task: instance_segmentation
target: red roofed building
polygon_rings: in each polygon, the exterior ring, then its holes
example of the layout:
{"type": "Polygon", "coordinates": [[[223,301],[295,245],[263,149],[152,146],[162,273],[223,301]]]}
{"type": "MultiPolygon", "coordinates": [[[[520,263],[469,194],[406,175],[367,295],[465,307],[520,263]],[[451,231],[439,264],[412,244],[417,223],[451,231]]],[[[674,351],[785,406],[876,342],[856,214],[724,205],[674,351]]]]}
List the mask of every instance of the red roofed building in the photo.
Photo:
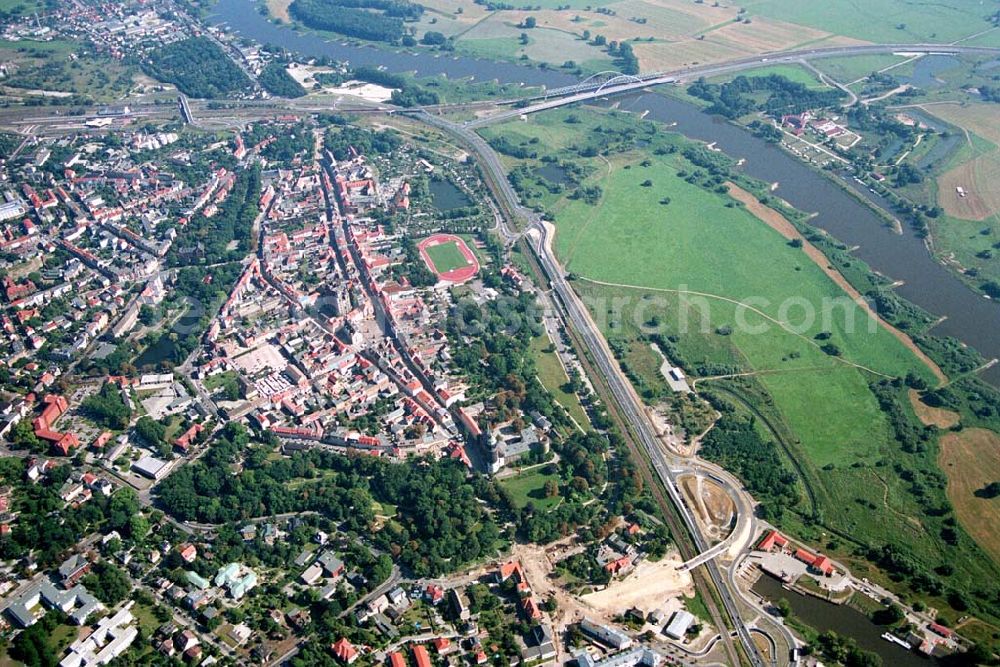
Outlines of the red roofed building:
{"type": "Polygon", "coordinates": [[[193,544],[185,543],[178,547],[178,552],[185,562],[190,563],[194,561],[197,556],[197,549],[193,544]]]}
{"type": "Polygon", "coordinates": [[[522,600],[521,605],[521,609],[524,615],[528,620],[535,621],[542,619],[542,612],[533,598],[529,597],[522,600]]]}
{"type": "Polygon", "coordinates": [[[341,638],[331,646],[331,650],[336,658],[343,663],[350,665],[358,659],[359,654],[356,648],[345,638],[341,638]]]}
{"type": "Polygon", "coordinates": [[[807,565],[811,565],[815,560],[815,556],[811,553],[804,549],[800,548],[795,551],[794,557],[798,560],[807,564],[807,565]]]}
{"type": "Polygon", "coordinates": [[[401,652],[397,651],[394,651],[389,654],[390,667],[407,667],[405,658],[401,652]]]}
{"type": "Polygon", "coordinates": [[[820,555],[815,555],[804,549],[798,548],[795,553],[795,558],[805,563],[811,568],[827,576],[831,575],[833,571],[833,565],[828,557],[820,555]]]}
{"type": "Polygon", "coordinates": [[[451,643],[449,639],[445,637],[438,637],[433,640],[433,644],[436,651],[440,654],[446,651],[451,645],[451,643]]]}
{"type": "Polygon", "coordinates": [[[77,437],[74,433],[61,434],[61,436],[57,441],[53,443],[53,449],[58,453],[64,456],[68,456],[74,449],[80,446],[80,443],[77,437]]]}
{"type": "Polygon", "coordinates": [[[428,585],[425,590],[425,596],[427,600],[433,604],[439,604],[444,598],[445,593],[443,587],[436,585],[428,585]]]}
{"type": "Polygon", "coordinates": [[[935,623],[928,624],[928,629],[942,637],[946,638],[950,638],[954,632],[951,629],[939,624],[935,623]]]}
{"type": "Polygon", "coordinates": [[[786,547],[788,543],[787,539],[775,530],[771,530],[761,541],[758,545],[756,550],[763,551],[772,551],[775,546],[782,548],[786,547]]]}
{"type": "Polygon", "coordinates": [[[182,435],[175,439],[174,446],[183,452],[187,452],[197,436],[204,428],[202,424],[194,424],[182,435]]]}
{"type": "Polygon", "coordinates": [[[825,556],[819,555],[812,564],[812,567],[826,576],[830,576],[833,572],[833,565],[829,558],[825,556]]]}
{"type": "Polygon", "coordinates": [[[604,569],[612,574],[616,574],[631,565],[630,557],[624,556],[623,557],[616,559],[605,564],[604,569]]]}
{"type": "Polygon", "coordinates": [[[516,581],[519,583],[526,580],[520,562],[516,560],[512,560],[500,565],[497,572],[497,579],[499,583],[503,583],[512,576],[516,576],[516,581]]]}
{"type": "Polygon", "coordinates": [[[421,644],[417,644],[413,646],[412,651],[417,667],[431,667],[431,659],[425,646],[421,644]]]}
{"type": "Polygon", "coordinates": [[[45,407],[42,412],[33,422],[34,434],[39,438],[51,442],[53,447],[54,451],[65,456],[81,444],[75,434],[57,432],[52,427],[57,420],[68,410],[68,403],[64,397],[58,395],[48,394],[43,400],[45,407]]]}

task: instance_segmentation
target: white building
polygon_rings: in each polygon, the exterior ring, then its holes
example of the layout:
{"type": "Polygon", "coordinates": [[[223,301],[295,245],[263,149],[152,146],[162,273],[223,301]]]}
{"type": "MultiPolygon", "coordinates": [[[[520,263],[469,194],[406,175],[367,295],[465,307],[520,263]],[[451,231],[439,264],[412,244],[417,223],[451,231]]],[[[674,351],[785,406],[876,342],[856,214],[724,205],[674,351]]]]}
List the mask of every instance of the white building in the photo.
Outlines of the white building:
{"type": "Polygon", "coordinates": [[[130,610],[134,602],[130,601],[114,615],[100,620],[93,632],[86,639],[78,640],[71,645],[68,653],[60,663],[60,667],[86,667],[106,665],[126,651],[138,634],[138,630],[132,623],[134,618],[130,610]]]}
{"type": "Polygon", "coordinates": [[[685,610],[680,610],[675,612],[668,624],[664,629],[664,634],[671,638],[678,640],[682,639],[685,635],[687,631],[694,622],[695,618],[691,613],[685,610]]]}

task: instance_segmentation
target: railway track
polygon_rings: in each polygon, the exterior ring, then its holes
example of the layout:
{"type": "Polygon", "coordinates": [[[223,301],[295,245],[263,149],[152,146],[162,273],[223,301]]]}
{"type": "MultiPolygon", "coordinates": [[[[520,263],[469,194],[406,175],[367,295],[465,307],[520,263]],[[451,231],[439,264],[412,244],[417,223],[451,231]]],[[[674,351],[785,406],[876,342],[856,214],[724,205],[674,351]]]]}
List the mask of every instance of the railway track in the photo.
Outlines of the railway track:
{"type": "MultiPolygon", "coordinates": [[[[622,434],[632,458],[636,463],[645,485],[650,491],[662,514],[684,561],[697,556],[699,552],[684,523],[677,513],[673,503],[667,496],[660,480],[651,467],[651,463],[644,449],[638,443],[627,421],[621,414],[617,405],[597,368],[583,351],[585,347],[576,332],[567,325],[566,331],[579,360],[614,422],[622,434]]],[[[727,655],[732,665],[744,665],[732,639],[729,627],[720,611],[709,578],[705,576],[704,570],[699,568],[691,572],[695,588],[707,608],[712,622],[718,629],[727,655]]],[[[521,239],[517,244],[532,270],[536,283],[540,286],[548,285],[548,278],[525,240],[521,239]]]]}

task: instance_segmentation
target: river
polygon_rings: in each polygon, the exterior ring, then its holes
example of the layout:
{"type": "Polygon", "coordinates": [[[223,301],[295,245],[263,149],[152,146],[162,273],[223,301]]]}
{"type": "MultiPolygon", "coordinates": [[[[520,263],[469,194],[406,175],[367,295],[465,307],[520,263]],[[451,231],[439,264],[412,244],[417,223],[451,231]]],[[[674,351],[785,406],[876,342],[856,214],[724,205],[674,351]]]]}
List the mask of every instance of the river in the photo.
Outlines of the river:
{"type": "MultiPolygon", "coordinates": [[[[705,114],[692,104],[657,94],[641,93],[621,99],[621,108],[637,112],[649,111],[648,119],[677,124],[673,128],[691,138],[714,143],[731,157],[747,159],[743,169],[750,175],[763,181],[780,184],[775,193],[800,210],[819,214],[810,221],[849,246],[860,246],[855,254],[875,270],[902,283],[897,292],[933,315],[946,317],[934,330],[935,334],[957,337],[989,358],[1000,357],[1000,307],[974,292],[932,257],[922,241],[908,226],[901,235],[884,226],[882,218],[822,175],[779,148],[722,119],[705,114]]],[[[576,82],[575,78],[563,72],[470,58],[396,52],[335,42],[268,22],[248,0],[218,0],[209,22],[227,24],[230,28],[261,43],[274,43],[309,57],[326,56],[358,65],[382,65],[392,71],[415,71],[420,75],[446,74],[451,77],[557,87],[576,82]]],[[[983,378],[1000,386],[1000,364],[984,372],[983,378]]]]}

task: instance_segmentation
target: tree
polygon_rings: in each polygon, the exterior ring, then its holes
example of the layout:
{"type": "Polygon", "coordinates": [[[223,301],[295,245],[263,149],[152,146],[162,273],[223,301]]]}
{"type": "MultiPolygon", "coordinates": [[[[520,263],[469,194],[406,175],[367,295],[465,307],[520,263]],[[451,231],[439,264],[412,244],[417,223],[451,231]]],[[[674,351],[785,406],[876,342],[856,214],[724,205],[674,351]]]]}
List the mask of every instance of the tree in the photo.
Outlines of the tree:
{"type": "Polygon", "coordinates": [[[267,91],[273,95],[288,98],[297,98],[306,95],[306,91],[301,84],[288,73],[284,63],[275,61],[268,64],[258,77],[259,82],[267,91]]]}
{"type": "Polygon", "coordinates": [[[140,512],[132,516],[129,520],[128,527],[128,531],[131,538],[136,541],[144,539],[148,535],[150,528],[149,522],[140,512]]]}
{"type": "Polygon", "coordinates": [[[559,490],[558,483],[554,480],[550,480],[545,481],[544,488],[544,494],[546,498],[550,498],[558,496],[559,490]]]}
{"type": "Polygon", "coordinates": [[[143,69],[152,77],[175,84],[182,92],[192,97],[205,98],[224,97],[236,92],[249,90],[251,84],[250,79],[218,45],[207,37],[190,37],[152,50],[143,62],[143,69]]]}
{"type": "Polygon", "coordinates": [[[116,384],[105,382],[97,393],[87,397],[81,404],[81,408],[84,413],[98,423],[108,428],[117,429],[124,429],[128,424],[132,413],[131,408],[127,405],[122,397],[120,388],[116,384]]]}
{"type": "Polygon", "coordinates": [[[116,605],[129,597],[132,590],[132,583],[125,571],[112,564],[102,560],[94,566],[91,573],[83,577],[83,583],[96,597],[109,606],[116,605]]]}
{"type": "Polygon", "coordinates": [[[34,434],[34,430],[30,419],[22,419],[17,424],[12,431],[11,439],[16,447],[26,449],[33,451],[41,451],[44,446],[41,440],[34,434]]]}
{"type": "Polygon", "coordinates": [[[520,35],[519,40],[520,44],[525,45],[529,44],[529,39],[527,33],[522,32],[520,35]]]}
{"type": "Polygon", "coordinates": [[[443,33],[435,31],[426,31],[421,39],[421,43],[428,45],[439,46],[444,44],[447,42],[447,38],[443,33]]]}
{"type": "Polygon", "coordinates": [[[975,492],[976,497],[991,499],[1000,496],[1000,481],[995,481],[988,484],[981,489],[975,492]]]}
{"type": "Polygon", "coordinates": [[[396,42],[406,34],[403,21],[418,19],[423,11],[423,6],[403,0],[294,0],[289,7],[289,13],[309,27],[334,32],[357,38],[386,42],[396,42]]]}
{"type": "Polygon", "coordinates": [[[894,625],[902,620],[905,616],[901,608],[895,604],[891,604],[886,607],[874,611],[871,616],[873,622],[879,625],[894,625]]]}
{"type": "Polygon", "coordinates": [[[535,28],[537,23],[536,18],[532,16],[527,16],[522,23],[522,27],[526,29],[531,29],[535,28]]]}
{"type": "Polygon", "coordinates": [[[143,416],[137,422],[135,426],[136,435],[147,444],[154,447],[163,442],[165,436],[166,428],[164,425],[154,420],[148,416],[143,416]]]}

